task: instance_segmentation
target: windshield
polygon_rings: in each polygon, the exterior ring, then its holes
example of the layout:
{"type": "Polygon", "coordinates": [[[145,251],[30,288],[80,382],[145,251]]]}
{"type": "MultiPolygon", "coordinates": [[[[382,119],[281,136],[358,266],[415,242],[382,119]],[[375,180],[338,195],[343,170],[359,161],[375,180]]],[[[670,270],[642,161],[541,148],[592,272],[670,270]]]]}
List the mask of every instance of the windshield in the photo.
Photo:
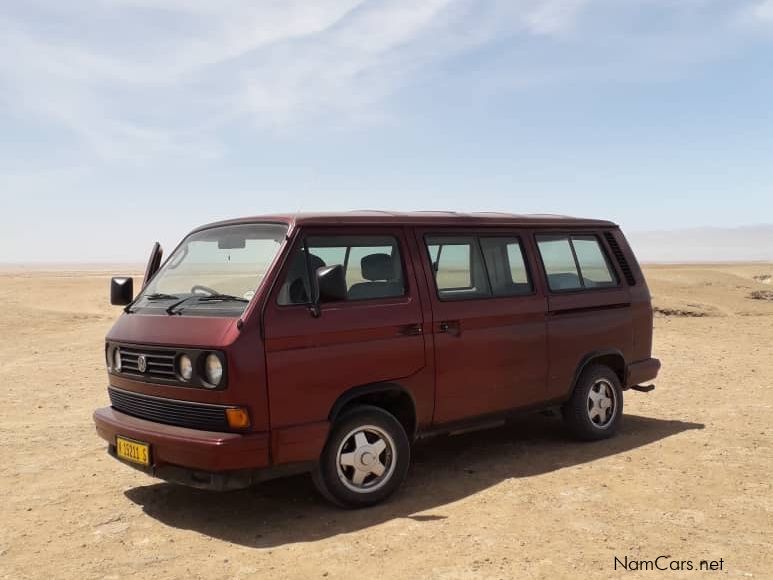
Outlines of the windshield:
{"type": "Polygon", "coordinates": [[[211,228],[191,234],[185,239],[151,281],[131,307],[132,311],[138,309],[157,309],[168,314],[179,314],[183,312],[194,314],[231,315],[237,316],[243,312],[265,275],[286,236],[288,226],[275,224],[246,224],[211,228]]]}

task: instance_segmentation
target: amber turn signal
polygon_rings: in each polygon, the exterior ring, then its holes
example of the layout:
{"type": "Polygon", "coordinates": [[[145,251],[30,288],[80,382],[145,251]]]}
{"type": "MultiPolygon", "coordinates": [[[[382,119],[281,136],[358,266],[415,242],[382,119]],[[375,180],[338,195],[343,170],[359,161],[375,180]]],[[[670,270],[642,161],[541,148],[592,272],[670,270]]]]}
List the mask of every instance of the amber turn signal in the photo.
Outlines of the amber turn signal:
{"type": "Polygon", "coordinates": [[[249,414],[245,408],[227,408],[226,413],[227,421],[230,428],[242,430],[249,428],[250,424],[249,414]]]}

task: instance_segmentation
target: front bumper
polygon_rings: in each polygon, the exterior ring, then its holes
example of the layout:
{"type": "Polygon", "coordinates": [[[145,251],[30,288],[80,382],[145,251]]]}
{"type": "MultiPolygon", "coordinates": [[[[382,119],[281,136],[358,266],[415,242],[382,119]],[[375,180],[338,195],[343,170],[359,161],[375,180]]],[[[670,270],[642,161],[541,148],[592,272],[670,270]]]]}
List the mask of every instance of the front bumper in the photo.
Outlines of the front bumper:
{"type": "Polygon", "coordinates": [[[108,453],[122,463],[139,471],[168,482],[211,491],[227,491],[243,489],[262,481],[307,472],[313,468],[313,463],[307,462],[288,464],[275,467],[217,472],[204,471],[170,464],[147,467],[126,461],[121,458],[117,457],[115,445],[110,444],[108,448],[108,453]]]}
{"type": "MultiPolygon", "coordinates": [[[[204,431],[157,423],[127,415],[109,407],[96,409],[93,416],[98,435],[107,441],[113,454],[117,435],[151,444],[151,464],[148,468],[137,466],[141,469],[164,479],[173,479],[162,475],[182,469],[192,472],[210,473],[241,472],[246,473],[268,467],[270,462],[269,452],[270,440],[268,433],[224,433],[204,431]]],[[[195,481],[179,482],[195,486],[195,481]]]]}
{"type": "Polygon", "coordinates": [[[651,358],[635,362],[628,365],[627,370],[627,376],[625,384],[625,388],[630,388],[655,379],[661,367],[660,361],[655,358],[651,358]]]}

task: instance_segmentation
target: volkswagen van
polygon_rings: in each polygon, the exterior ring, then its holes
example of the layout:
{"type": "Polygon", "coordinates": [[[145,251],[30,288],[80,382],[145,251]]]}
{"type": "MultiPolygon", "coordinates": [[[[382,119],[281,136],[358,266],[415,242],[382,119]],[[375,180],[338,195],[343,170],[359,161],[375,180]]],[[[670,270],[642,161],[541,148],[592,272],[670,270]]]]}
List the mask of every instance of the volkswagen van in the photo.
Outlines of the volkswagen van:
{"type": "Polygon", "coordinates": [[[162,264],[161,248],[154,245],[139,292],[128,276],[111,280],[111,302],[125,308],[105,339],[109,405],[93,413],[97,431],[116,460],[164,480],[213,490],[236,489],[288,473],[310,472],[321,495],[341,506],[362,507],[384,500],[398,488],[409,470],[412,444],[420,437],[495,424],[525,410],[560,409],[569,433],[589,442],[613,436],[622,426],[624,392],[651,390],[661,363],[652,356],[652,306],[644,276],[619,226],[608,221],[547,215],[463,214],[450,212],[400,213],[370,211],[335,214],[268,215],[214,223],[193,230],[162,264]]]}

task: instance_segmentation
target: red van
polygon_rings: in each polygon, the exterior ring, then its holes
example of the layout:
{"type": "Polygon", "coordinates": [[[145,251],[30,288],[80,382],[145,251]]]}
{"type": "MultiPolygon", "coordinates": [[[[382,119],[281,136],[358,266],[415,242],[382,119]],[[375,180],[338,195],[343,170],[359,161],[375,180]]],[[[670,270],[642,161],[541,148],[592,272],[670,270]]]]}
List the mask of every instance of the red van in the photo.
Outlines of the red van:
{"type": "Polygon", "coordinates": [[[150,256],[142,290],[134,297],[131,277],[111,280],[111,301],[126,308],[105,339],[110,405],[93,413],[97,431],[108,443],[108,452],[123,462],[165,480],[208,489],[234,489],[283,474],[310,470],[321,494],[339,505],[355,507],[378,503],[396,490],[407,475],[412,442],[423,436],[489,424],[526,409],[560,408],[568,428],[581,439],[596,440],[611,436],[621,426],[624,390],[650,391],[661,363],[652,357],[652,309],[648,288],[635,258],[620,229],[612,222],[541,215],[358,212],[338,214],[269,215],[209,224],[191,232],[162,265],[158,243],[150,256]]]}

